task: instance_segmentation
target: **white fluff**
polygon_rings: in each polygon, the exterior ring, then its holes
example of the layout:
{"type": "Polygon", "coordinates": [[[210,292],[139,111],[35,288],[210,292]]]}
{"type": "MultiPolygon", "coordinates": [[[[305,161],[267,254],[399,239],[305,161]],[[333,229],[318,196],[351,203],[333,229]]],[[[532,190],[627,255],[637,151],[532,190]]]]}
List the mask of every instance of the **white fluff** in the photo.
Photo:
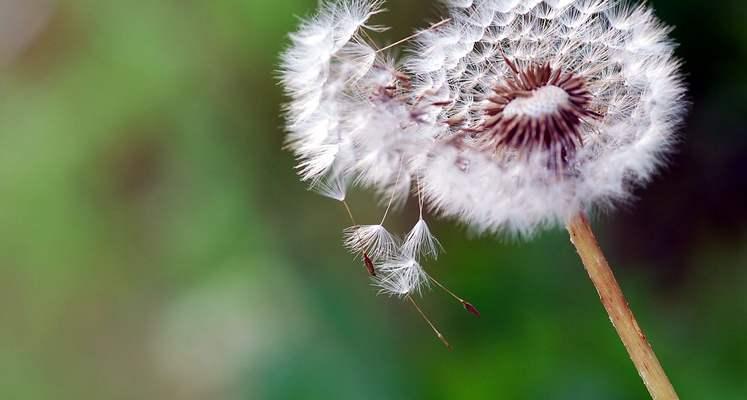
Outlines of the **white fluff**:
{"type": "Polygon", "coordinates": [[[349,184],[349,180],[344,173],[333,170],[328,174],[312,183],[309,189],[325,197],[336,200],[341,202],[345,201],[349,184]]]}
{"type": "MultiPolygon", "coordinates": [[[[589,0],[520,1],[516,0],[448,1],[452,20],[449,26],[420,36],[407,63],[409,71],[416,76],[414,92],[433,94],[434,99],[449,98],[453,103],[433,113],[434,122],[460,115],[464,121],[463,126],[476,126],[484,120],[478,103],[509,71],[502,54],[522,65],[549,63],[553,67],[570,71],[584,78],[593,96],[593,108],[605,111],[602,120],[586,122],[582,127],[584,143],[576,157],[572,176],[559,180],[549,176],[540,158],[530,161],[493,159],[474,151],[457,151],[447,146],[434,146],[421,170],[425,194],[429,203],[444,215],[458,218],[477,231],[505,232],[530,235],[540,228],[564,223],[573,214],[595,208],[608,208],[629,198],[632,189],[647,182],[663,164],[675,141],[674,130],[681,122],[686,105],[678,61],[673,55],[675,44],[666,36],[670,29],[660,23],[646,5],[631,9],[617,1],[589,0]]],[[[448,138],[459,126],[443,134],[448,138]]]]}
{"type": "Polygon", "coordinates": [[[392,296],[403,297],[414,294],[420,294],[423,289],[429,287],[430,278],[421,265],[415,260],[411,258],[396,258],[377,265],[377,270],[378,276],[373,278],[374,286],[379,287],[379,293],[392,296]]]}
{"type": "MultiPolygon", "coordinates": [[[[381,10],[381,2],[349,0],[334,4],[325,2],[319,15],[303,23],[283,57],[282,82],[291,101],[287,108],[288,145],[298,157],[300,176],[334,199],[345,198],[335,181],[325,181],[331,171],[340,171],[339,178],[378,191],[384,203],[403,204],[417,176],[426,205],[440,214],[460,220],[478,232],[501,232],[526,236],[544,228],[563,224],[573,215],[596,208],[607,209],[630,198],[632,189],[648,182],[665,161],[676,139],[674,133],[686,108],[679,61],[673,56],[675,44],[667,37],[669,31],[646,5],[632,7],[610,0],[447,0],[450,22],[422,31],[409,45],[409,56],[394,63],[362,38],[361,31],[381,28],[365,26],[369,17],[381,10]],[[583,78],[592,97],[590,106],[603,117],[584,121],[579,130],[584,141],[562,178],[549,170],[543,153],[520,158],[509,151],[499,156],[454,145],[450,140],[464,129],[484,123],[486,96],[511,73],[504,56],[521,68],[544,63],[583,78]],[[409,79],[396,67],[403,65],[409,79]]],[[[436,253],[438,246],[423,220],[408,234],[403,249],[393,249],[394,238],[380,225],[355,227],[346,233],[346,245],[355,252],[368,251],[376,254],[388,269],[396,270],[402,254],[412,259],[436,253]]],[[[540,115],[548,110],[528,108],[534,104],[517,104],[515,112],[540,115]]],[[[388,293],[405,278],[390,278],[388,293]]],[[[549,96],[558,105],[568,99],[549,96]]]]}
{"type": "Polygon", "coordinates": [[[354,254],[366,254],[374,261],[390,259],[398,254],[398,239],[387,231],[382,225],[363,225],[361,226],[355,226],[345,229],[344,234],[344,245],[354,254]]]}
{"type": "Polygon", "coordinates": [[[405,238],[401,251],[404,256],[414,259],[419,259],[427,257],[433,258],[437,258],[439,251],[442,247],[438,240],[433,236],[425,220],[421,217],[405,238]]]}
{"type": "Polygon", "coordinates": [[[292,99],[286,106],[288,136],[286,140],[289,148],[294,151],[299,161],[298,169],[303,180],[316,180],[335,166],[340,170],[346,165],[339,165],[339,161],[349,160],[350,142],[344,136],[352,128],[347,117],[350,108],[348,91],[349,85],[366,75],[373,66],[376,56],[375,50],[363,42],[358,35],[362,29],[379,30],[383,28],[366,26],[366,21],[381,10],[381,1],[350,1],[341,3],[323,3],[317,15],[302,22],[298,31],[291,35],[291,45],[281,57],[281,81],[286,93],[292,99]]]}

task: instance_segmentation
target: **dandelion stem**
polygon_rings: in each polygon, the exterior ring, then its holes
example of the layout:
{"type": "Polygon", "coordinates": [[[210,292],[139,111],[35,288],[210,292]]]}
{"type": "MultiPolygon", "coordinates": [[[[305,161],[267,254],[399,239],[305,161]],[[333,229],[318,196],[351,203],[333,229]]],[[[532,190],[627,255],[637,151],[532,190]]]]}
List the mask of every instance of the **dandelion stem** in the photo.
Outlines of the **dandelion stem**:
{"type": "Polygon", "coordinates": [[[412,297],[411,295],[407,295],[407,299],[410,301],[421,316],[427,323],[434,332],[439,340],[449,349],[451,349],[450,345],[446,339],[431,321],[419,306],[412,297]]]}
{"type": "Polygon", "coordinates": [[[675,400],[679,398],[645,336],[639,326],[625,298],[623,293],[612,272],[597,242],[587,218],[584,214],[579,214],[570,221],[567,226],[571,239],[596,289],[613,325],[624,345],[649,392],[654,400],[675,400]]]}

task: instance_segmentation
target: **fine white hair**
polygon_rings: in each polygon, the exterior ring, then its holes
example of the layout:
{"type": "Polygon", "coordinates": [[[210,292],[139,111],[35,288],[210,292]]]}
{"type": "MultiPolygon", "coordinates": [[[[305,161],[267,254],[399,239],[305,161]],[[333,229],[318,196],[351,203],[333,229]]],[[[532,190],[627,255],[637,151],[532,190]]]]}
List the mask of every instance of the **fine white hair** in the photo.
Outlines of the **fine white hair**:
{"type": "Polygon", "coordinates": [[[324,2],[318,14],[302,22],[299,30],[291,35],[291,45],[281,57],[281,81],[286,93],[291,100],[285,107],[288,133],[287,145],[299,157],[298,169],[303,180],[315,181],[326,174],[334,167],[338,169],[343,168],[346,161],[350,161],[351,143],[346,136],[351,129],[355,129],[355,121],[346,118],[350,110],[348,87],[368,73],[373,66],[376,56],[375,51],[360,38],[361,31],[367,30],[378,31],[384,28],[365,25],[369,18],[382,11],[380,1],[355,0],[340,3],[324,2]]]}
{"type": "Polygon", "coordinates": [[[430,278],[422,266],[415,259],[406,257],[401,257],[388,260],[377,265],[377,269],[380,275],[374,279],[374,286],[379,288],[379,293],[391,296],[402,297],[414,294],[420,294],[422,290],[428,288],[430,283],[430,278]]]}
{"type": "Polygon", "coordinates": [[[296,154],[300,178],[323,195],[345,203],[348,186],[360,186],[374,190],[388,207],[380,224],[350,227],[345,233],[345,245],[381,272],[374,282],[387,294],[408,295],[429,284],[421,263],[423,258],[434,258],[441,247],[423,218],[423,209],[457,219],[475,231],[529,236],[541,229],[564,224],[576,214],[597,209],[607,210],[630,199],[632,190],[648,182],[666,161],[676,141],[675,131],[682,120],[687,103],[674,43],[667,37],[671,29],[660,22],[646,4],[633,7],[619,0],[445,0],[448,18],[413,35],[403,58],[390,58],[369,39],[385,27],[370,25],[369,19],[382,11],[383,1],[349,0],[323,3],[318,14],[301,23],[281,61],[281,82],[290,101],[285,108],[288,148],[296,154]],[[406,202],[414,189],[419,199],[420,219],[402,243],[382,226],[389,212],[406,202]]]}
{"type": "Polygon", "coordinates": [[[566,222],[572,215],[595,207],[606,209],[629,198],[632,189],[647,182],[665,161],[676,140],[674,130],[681,122],[686,105],[678,60],[674,56],[675,45],[667,36],[670,29],[662,24],[645,4],[632,8],[618,1],[600,0],[452,0],[447,2],[452,21],[441,29],[429,31],[419,36],[406,63],[409,72],[415,77],[413,92],[449,102],[449,106],[433,111],[433,121],[458,118],[460,125],[443,134],[446,138],[462,127],[480,125],[486,118],[480,111],[495,85],[511,74],[508,59],[520,67],[545,64],[583,78],[591,95],[590,109],[598,110],[601,118],[585,120],[579,129],[583,142],[563,179],[553,177],[539,156],[529,159],[498,159],[468,149],[457,151],[451,146],[435,145],[430,151],[428,160],[420,169],[427,199],[441,214],[456,217],[478,231],[507,232],[529,235],[539,228],[566,222]]]}

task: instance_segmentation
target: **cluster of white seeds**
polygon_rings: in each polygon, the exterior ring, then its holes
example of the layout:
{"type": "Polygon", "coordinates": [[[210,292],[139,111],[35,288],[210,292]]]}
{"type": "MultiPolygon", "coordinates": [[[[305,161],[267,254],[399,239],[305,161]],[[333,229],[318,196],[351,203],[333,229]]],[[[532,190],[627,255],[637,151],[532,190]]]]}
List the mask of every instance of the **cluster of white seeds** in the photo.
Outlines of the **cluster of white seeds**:
{"type": "Polygon", "coordinates": [[[371,264],[376,283],[386,294],[409,296],[431,282],[422,265],[426,259],[435,258],[440,248],[423,218],[425,211],[458,219],[476,231],[530,235],[541,228],[561,224],[580,212],[608,208],[629,198],[632,189],[647,182],[665,160],[675,140],[673,133],[685,111],[684,91],[669,32],[646,6],[631,7],[614,0],[448,0],[446,20],[417,33],[409,43],[409,55],[394,61],[370,39],[384,27],[368,25],[369,18],[381,12],[382,1],[350,0],[323,4],[319,13],[302,24],[282,58],[282,82],[291,101],[286,108],[288,147],[297,155],[300,177],[322,195],[344,202],[350,184],[376,190],[387,207],[380,224],[352,226],[345,231],[345,246],[371,264]],[[421,218],[402,241],[383,228],[387,215],[412,197],[419,199],[421,218]]]}

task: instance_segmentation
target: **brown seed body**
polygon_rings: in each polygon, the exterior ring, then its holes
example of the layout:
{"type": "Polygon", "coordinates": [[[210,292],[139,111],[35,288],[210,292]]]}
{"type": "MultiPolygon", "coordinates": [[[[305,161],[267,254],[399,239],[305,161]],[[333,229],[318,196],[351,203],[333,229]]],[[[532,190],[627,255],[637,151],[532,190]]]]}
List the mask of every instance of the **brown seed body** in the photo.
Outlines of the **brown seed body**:
{"type": "Polygon", "coordinates": [[[369,275],[374,277],[376,276],[376,272],[375,267],[371,259],[368,255],[368,254],[364,253],[363,256],[364,264],[369,274],[369,275]]]}
{"type": "Polygon", "coordinates": [[[471,303],[464,301],[462,301],[462,304],[466,310],[474,315],[479,318],[481,314],[480,313],[477,309],[477,308],[472,305],[471,303]]]}

